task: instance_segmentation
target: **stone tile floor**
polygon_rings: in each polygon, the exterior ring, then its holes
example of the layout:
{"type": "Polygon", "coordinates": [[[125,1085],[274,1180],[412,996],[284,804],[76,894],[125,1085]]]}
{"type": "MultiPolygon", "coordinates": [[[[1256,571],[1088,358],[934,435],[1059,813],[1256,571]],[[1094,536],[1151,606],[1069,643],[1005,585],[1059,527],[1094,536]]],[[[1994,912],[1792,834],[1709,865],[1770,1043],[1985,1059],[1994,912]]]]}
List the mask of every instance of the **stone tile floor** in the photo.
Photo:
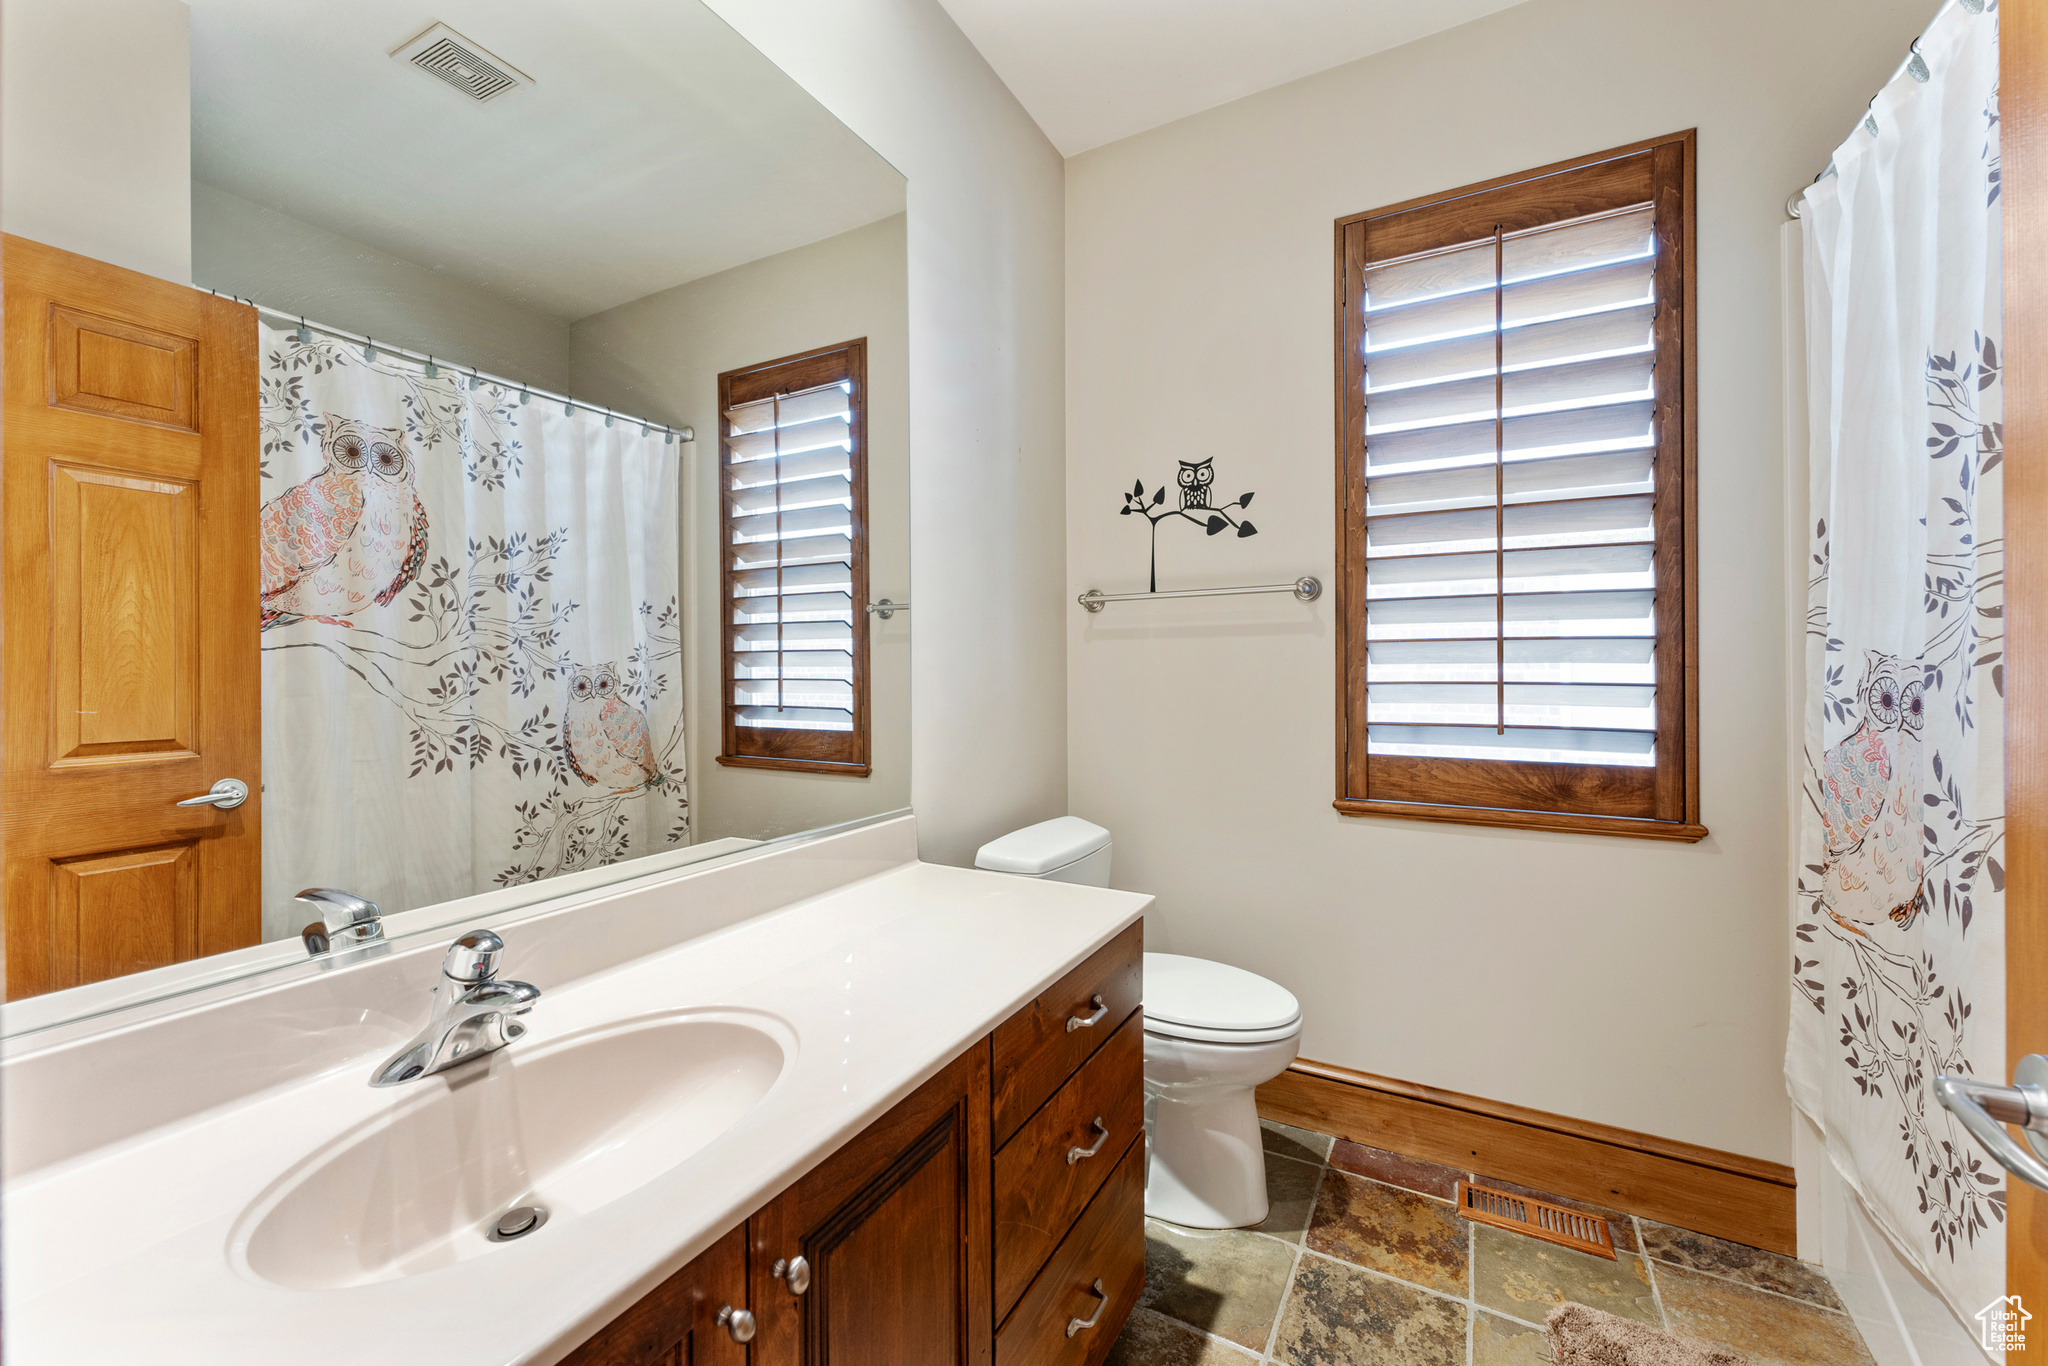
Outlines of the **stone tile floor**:
{"type": "Polygon", "coordinates": [[[1873,1366],[1870,1354],[1821,1270],[1794,1259],[1574,1201],[1558,1201],[1608,1218],[1619,1260],[1611,1261],[1458,1218],[1452,1200],[1455,1182],[1468,1174],[1267,1121],[1263,1124],[1272,1212],[1252,1230],[1198,1230],[1147,1220],[1147,1288],[1107,1361],[1115,1366],[1552,1366],[1541,1322],[1554,1306],[1572,1300],[1737,1351],[1759,1366],[1873,1366]]]}

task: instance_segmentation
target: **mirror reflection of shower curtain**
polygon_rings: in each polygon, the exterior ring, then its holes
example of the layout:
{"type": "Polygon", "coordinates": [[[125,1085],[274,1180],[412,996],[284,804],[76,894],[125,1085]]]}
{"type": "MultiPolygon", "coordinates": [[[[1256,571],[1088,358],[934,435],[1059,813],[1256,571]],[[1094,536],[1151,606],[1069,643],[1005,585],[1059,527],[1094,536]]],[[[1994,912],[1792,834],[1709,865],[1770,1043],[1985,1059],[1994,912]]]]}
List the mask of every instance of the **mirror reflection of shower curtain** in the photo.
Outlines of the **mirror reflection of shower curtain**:
{"type": "Polygon", "coordinates": [[[1811,493],[1804,695],[1804,772],[1787,1075],[1792,1098],[1823,1132],[1830,1159],[1901,1253],[1935,1284],[1964,1322],[2005,1289],[2004,1173],[1933,1098],[1932,1080],[1945,1071],[2000,1083],[2004,1077],[2002,578],[2002,344],[1996,7],[1964,0],[1942,12],[1802,204],[1811,493]]]}
{"type": "Polygon", "coordinates": [[[418,365],[332,338],[269,325],[260,323],[262,392],[262,614],[265,939],[289,936],[308,916],[290,897],[308,885],[343,886],[395,912],[661,851],[689,842],[678,586],[678,451],[660,432],[539,399],[444,368],[430,379],[418,365]]]}

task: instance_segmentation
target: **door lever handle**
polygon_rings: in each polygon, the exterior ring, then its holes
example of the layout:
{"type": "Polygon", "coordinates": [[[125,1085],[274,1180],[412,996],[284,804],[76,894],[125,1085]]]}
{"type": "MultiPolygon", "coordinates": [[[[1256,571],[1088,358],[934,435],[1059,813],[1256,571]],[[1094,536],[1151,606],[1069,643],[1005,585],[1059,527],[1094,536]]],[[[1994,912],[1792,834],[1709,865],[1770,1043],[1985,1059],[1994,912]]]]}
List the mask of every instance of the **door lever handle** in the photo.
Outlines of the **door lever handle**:
{"type": "Polygon", "coordinates": [[[1935,1078],[1934,1089],[1939,1103],[1956,1116],[1985,1149],[2013,1175],[2041,1189],[2048,1190],[2048,1145],[2039,1135],[2048,1134],[2048,1057],[2033,1053],[2022,1058],[2014,1069],[2014,1086],[1988,1084],[1964,1077],[1944,1075],[1935,1078]],[[2024,1149],[2005,1128],[2006,1123],[2020,1126],[2026,1142],[2024,1149]]]}
{"type": "Polygon", "coordinates": [[[216,782],[206,794],[178,801],[175,805],[182,808],[213,807],[220,809],[231,809],[242,805],[248,798],[249,790],[246,784],[237,779],[225,778],[216,782]]]}

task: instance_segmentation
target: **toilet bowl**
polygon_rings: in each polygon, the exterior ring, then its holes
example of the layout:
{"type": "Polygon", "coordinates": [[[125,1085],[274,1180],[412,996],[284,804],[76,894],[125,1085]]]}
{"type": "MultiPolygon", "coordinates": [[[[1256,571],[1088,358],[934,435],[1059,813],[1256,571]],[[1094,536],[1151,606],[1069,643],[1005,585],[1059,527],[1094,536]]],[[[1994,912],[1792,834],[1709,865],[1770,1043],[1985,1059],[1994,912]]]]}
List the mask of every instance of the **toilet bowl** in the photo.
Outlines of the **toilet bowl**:
{"type": "Polygon", "coordinates": [[[1300,1007],[1291,993],[1266,979],[1230,965],[1177,955],[1144,954],[1144,1075],[1149,1153],[1145,1203],[1147,1215],[1182,1225],[1205,1228],[1243,1227],[1263,1222],[1269,1211],[1263,1151],[1253,1089],[1286,1069],[1296,1059],[1301,1031],[1300,1007]]]}
{"type": "MultiPolygon", "coordinates": [[[[1177,955],[1144,954],[1143,1044],[1148,1156],[1145,1208],[1147,1215],[1190,1227],[1225,1228],[1260,1224],[1269,1212],[1254,1087],[1278,1075],[1296,1058],[1301,1030],[1299,1003],[1287,990],[1257,975],[1226,964],[1177,955]]],[[[1109,831],[1077,817],[1062,817],[1013,832],[980,848],[975,866],[992,871],[1107,887],[1112,853],[1109,831]]]]}

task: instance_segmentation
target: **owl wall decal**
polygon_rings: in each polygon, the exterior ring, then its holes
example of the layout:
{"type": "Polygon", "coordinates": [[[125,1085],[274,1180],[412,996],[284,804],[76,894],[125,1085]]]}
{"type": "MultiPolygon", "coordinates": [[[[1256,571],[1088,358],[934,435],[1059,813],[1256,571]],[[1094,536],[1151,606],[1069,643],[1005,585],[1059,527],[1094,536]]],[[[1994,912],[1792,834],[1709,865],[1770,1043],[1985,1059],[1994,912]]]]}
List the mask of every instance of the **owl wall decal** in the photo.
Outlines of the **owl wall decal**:
{"type": "Polygon", "coordinates": [[[1928,908],[1924,886],[1921,806],[1923,698],[1919,664],[1869,650],[1856,698],[1861,720],[1852,732],[1823,753],[1820,806],[1826,847],[1822,871],[1821,905],[1837,923],[1855,933],[1887,917],[1903,929],[1928,908]]]}
{"type": "Polygon", "coordinates": [[[1169,518],[1181,518],[1203,527],[1207,535],[1213,536],[1233,527],[1239,539],[1257,535],[1257,528],[1240,514],[1249,507],[1253,494],[1249,492],[1230,502],[1218,505],[1211,501],[1215,476],[1213,456],[1196,463],[1180,459],[1176,479],[1179,489],[1178,507],[1165,507],[1167,488],[1162,485],[1148,497],[1141,479],[1125,496],[1120,515],[1140,514],[1150,525],[1152,549],[1149,591],[1157,591],[1156,555],[1158,523],[1169,518]]]}
{"type": "Polygon", "coordinates": [[[260,513],[261,628],[265,629],[305,619],[347,626],[347,618],[372,602],[385,606],[418,575],[427,554],[429,530],[427,514],[415,490],[415,472],[402,429],[377,427],[326,413],[322,441],[327,464],[321,472],[266,503],[260,513]]]}
{"type": "Polygon", "coordinates": [[[563,734],[566,758],[572,771],[585,783],[614,794],[628,794],[662,782],[644,713],[624,697],[615,665],[608,662],[596,668],[578,667],[569,675],[563,734]]]}

